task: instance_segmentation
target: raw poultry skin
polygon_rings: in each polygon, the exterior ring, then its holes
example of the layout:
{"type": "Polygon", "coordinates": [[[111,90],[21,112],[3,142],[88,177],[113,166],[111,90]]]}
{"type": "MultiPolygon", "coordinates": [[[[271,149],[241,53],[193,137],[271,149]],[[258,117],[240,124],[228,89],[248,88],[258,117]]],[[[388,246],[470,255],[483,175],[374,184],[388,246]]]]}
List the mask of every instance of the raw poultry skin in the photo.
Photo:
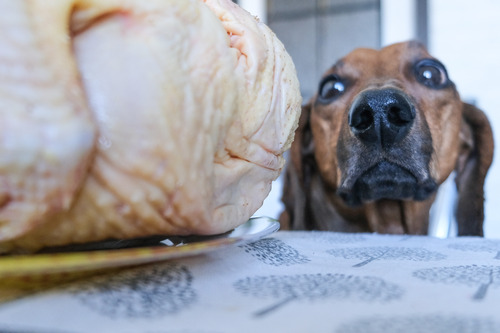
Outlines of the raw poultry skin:
{"type": "Polygon", "coordinates": [[[284,164],[282,154],[290,146],[300,111],[301,97],[293,63],[277,38],[264,24],[228,0],[171,0],[129,1],[117,0],[62,1],[27,0],[0,3],[0,248],[0,252],[34,251],[42,247],[102,240],[111,238],[120,239],[156,235],[211,234],[225,232],[245,222],[261,205],[284,164]]]}

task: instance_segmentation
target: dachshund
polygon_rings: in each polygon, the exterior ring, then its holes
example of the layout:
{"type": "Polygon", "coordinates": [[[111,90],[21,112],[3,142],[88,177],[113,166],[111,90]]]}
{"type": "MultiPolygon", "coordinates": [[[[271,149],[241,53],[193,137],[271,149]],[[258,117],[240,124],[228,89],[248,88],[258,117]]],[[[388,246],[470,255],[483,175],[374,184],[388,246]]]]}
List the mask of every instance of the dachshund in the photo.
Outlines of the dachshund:
{"type": "Polygon", "coordinates": [[[491,126],[485,114],[473,105],[462,102],[454,84],[450,79],[444,65],[429,54],[425,47],[417,42],[411,41],[391,45],[378,50],[362,48],[355,50],[337,62],[322,76],[317,93],[302,109],[302,113],[285,171],[282,200],[286,208],[279,217],[283,229],[306,230],[326,230],[346,232],[370,232],[400,234],[428,234],[429,212],[439,186],[454,172],[458,194],[455,213],[459,235],[483,235],[485,177],[492,161],[494,144],[491,126]]]}

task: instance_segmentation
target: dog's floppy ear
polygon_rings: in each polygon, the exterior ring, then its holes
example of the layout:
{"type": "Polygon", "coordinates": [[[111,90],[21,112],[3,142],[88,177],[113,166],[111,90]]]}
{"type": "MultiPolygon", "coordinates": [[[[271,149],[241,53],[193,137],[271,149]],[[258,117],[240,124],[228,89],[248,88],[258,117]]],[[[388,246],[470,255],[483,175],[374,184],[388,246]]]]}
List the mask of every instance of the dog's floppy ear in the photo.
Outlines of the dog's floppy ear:
{"type": "Polygon", "coordinates": [[[309,210],[307,196],[309,195],[310,177],[315,167],[314,156],[314,144],[310,124],[311,101],[303,106],[299,121],[299,125],[295,133],[295,138],[290,150],[289,160],[286,169],[284,183],[282,200],[285,206],[285,208],[280,217],[281,229],[307,229],[306,223],[309,210]]]}
{"type": "Polygon", "coordinates": [[[472,105],[463,102],[463,118],[461,132],[460,131],[461,146],[458,159],[455,170],[456,172],[456,184],[458,192],[458,200],[455,214],[458,227],[458,236],[470,235],[483,236],[484,204],[484,185],[487,172],[492,162],[494,145],[492,130],[486,115],[479,109],[472,105]]]}

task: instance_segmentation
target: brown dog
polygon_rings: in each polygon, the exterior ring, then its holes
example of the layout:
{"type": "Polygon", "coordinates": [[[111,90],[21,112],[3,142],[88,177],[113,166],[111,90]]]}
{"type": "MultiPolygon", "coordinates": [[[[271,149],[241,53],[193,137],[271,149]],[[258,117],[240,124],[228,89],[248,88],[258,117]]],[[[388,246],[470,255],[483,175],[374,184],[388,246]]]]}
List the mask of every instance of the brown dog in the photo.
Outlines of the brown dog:
{"type": "Polygon", "coordinates": [[[285,209],[280,218],[282,228],[327,230],[357,232],[427,234],[429,211],[439,185],[455,170],[458,195],[456,214],[459,235],[483,235],[483,185],[493,154],[493,138],[490,125],[483,112],[471,105],[462,102],[443,65],[429,54],[423,46],[415,42],[391,45],[378,51],[370,49],[357,49],[339,61],[325,73],[320,83],[318,93],[304,106],[286,172],[283,197],[285,209]]]}

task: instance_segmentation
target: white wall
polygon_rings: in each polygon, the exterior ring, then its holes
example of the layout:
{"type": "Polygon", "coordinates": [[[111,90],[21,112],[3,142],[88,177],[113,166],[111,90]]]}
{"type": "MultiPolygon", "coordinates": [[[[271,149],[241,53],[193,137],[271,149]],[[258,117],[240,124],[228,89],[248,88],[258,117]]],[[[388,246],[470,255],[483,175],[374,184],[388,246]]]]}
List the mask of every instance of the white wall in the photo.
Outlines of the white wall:
{"type": "Polygon", "coordinates": [[[397,42],[412,39],[416,37],[415,2],[416,0],[381,0],[381,42],[382,46],[388,45],[397,42]]]}
{"type": "MultiPolygon", "coordinates": [[[[429,50],[445,64],[451,78],[455,83],[463,99],[474,100],[487,114],[492,125],[496,142],[500,144],[500,1],[494,0],[429,0],[429,50]]],[[[485,218],[485,237],[500,238],[500,209],[500,179],[500,165],[497,157],[494,161],[487,178],[486,189],[485,218]]]]}
{"type": "Polygon", "coordinates": [[[261,21],[265,23],[267,20],[267,1],[265,0],[238,0],[238,2],[239,6],[245,9],[253,15],[258,17],[261,21]]]}

